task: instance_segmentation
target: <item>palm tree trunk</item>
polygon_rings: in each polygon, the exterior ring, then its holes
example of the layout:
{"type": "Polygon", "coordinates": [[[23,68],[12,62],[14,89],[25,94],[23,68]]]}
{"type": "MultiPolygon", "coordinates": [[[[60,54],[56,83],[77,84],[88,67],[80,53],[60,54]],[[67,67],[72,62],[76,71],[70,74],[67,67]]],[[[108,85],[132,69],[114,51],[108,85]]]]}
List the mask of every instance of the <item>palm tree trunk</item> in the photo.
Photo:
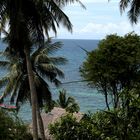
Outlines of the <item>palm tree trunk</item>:
{"type": "Polygon", "coordinates": [[[41,138],[43,140],[45,140],[45,134],[44,127],[42,119],[40,112],[39,106],[37,104],[37,114],[39,127],[41,138]]]}
{"type": "Polygon", "coordinates": [[[29,82],[31,97],[32,111],[32,119],[33,125],[32,123],[33,133],[33,140],[38,140],[38,135],[37,120],[37,96],[35,87],[33,74],[32,67],[30,59],[30,54],[28,50],[29,49],[24,49],[25,57],[26,55],[27,70],[29,82]]]}

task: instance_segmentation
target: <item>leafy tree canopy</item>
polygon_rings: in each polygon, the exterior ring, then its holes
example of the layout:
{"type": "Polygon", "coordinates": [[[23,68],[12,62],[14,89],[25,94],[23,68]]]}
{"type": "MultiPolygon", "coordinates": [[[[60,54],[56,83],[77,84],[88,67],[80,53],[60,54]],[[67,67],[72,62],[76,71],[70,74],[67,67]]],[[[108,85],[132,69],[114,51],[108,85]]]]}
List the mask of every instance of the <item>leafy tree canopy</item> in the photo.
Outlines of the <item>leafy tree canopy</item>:
{"type": "MultiPolygon", "coordinates": [[[[98,48],[88,53],[87,59],[85,61],[81,67],[80,71],[83,78],[87,80],[89,84],[95,87],[104,94],[106,95],[106,99],[109,94],[113,97],[113,104],[115,108],[119,105],[119,94],[123,89],[127,88],[128,90],[132,89],[139,80],[140,66],[140,36],[132,32],[132,33],[127,34],[123,37],[121,37],[115,34],[111,35],[109,35],[104,39],[99,42],[98,47],[98,48]]],[[[106,105],[107,103],[109,101],[106,101],[106,105]]]]}

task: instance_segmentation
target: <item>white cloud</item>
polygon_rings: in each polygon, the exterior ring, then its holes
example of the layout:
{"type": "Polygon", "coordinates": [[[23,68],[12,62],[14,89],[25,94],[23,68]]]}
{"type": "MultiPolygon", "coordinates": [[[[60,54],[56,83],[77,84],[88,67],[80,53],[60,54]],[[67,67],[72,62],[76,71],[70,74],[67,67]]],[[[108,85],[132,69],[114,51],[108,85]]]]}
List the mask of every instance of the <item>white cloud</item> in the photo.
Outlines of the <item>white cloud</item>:
{"type": "Polygon", "coordinates": [[[116,34],[120,35],[124,35],[130,32],[134,31],[138,34],[140,34],[140,24],[139,24],[136,26],[132,27],[130,23],[125,21],[117,23],[109,22],[111,23],[88,23],[85,27],[77,29],[78,28],[73,28],[73,34],[68,33],[67,30],[60,30],[58,33],[58,38],[76,39],[101,39],[105,38],[106,35],[118,33],[116,34]]]}
{"type": "Polygon", "coordinates": [[[123,35],[128,33],[129,32],[134,31],[139,34],[140,34],[140,24],[139,24],[136,26],[132,27],[130,23],[126,14],[125,12],[122,16],[120,16],[119,5],[118,6],[119,2],[118,0],[110,0],[109,4],[108,1],[109,0],[81,0],[81,1],[87,8],[87,10],[83,10],[79,5],[79,4],[75,3],[75,4],[68,7],[66,7],[65,11],[68,16],[70,19],[73,25],[73,33],[72,35],[62,28],[58,32],[58,38],[65,38],[70,39],[68,38],[83,39],[101,39],[105,37],[106,35],[116,33],[119,35],[123,35]]]}
{"type": "Polygon", "coordinates": [[[122,22],[122,23],[117,24],[113,23],[108,23],[104,24],[98,23],[100,24],[96,23],[89,23],[79,32],[83,32],[87,33],[91,32],[100,33],[105,33],[103,32],[107,33],[118,32],[120,29],[122,33],[122,29],[124,33],[124,30],[127,30],[131,27],[127,24],[122,22]],[[120,28],[123,27],[123,29],[120,28]]]}
{"type": "Polygon", "coordinates": [[[140,24],[135,27],[133,27],[127,22],[122,22],[118,23],[108,23],[104,24],[98,23],[89,23],[83,28],[76,31],[79,34],[96,35],[101,38],[105,37],[107,34],[111,34],[116,33],[119,35],[123,35],[127,33],[132,31],[136,31],[138,34],[137,30],[138,32],[138,28],[140,28],[140,24]]]}

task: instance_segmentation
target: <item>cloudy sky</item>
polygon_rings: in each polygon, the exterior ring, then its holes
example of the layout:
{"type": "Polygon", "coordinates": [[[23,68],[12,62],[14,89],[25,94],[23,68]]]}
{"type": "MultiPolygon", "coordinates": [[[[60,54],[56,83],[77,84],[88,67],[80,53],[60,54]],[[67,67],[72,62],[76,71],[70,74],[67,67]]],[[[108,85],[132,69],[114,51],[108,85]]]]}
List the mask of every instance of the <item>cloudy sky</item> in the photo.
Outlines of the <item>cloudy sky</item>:
{"type": "Polygon", "coordinates": [[[119,0],[110,0],[110,2],[107,1],[109,0],[81,0],[82,3],[86,6],[86,10],[82,8],[81,7],[79,4],[73,4],[66,7],[65,7],[64,11],[67,15],[71,21],[73,25],[73,32],[72,34],[62,27],[61,28],[58,32],[57,37],[57,38],[66,39],[100,39],[104,38],[107,34],[117,33],[119,35],[123,35],[129,32],[134,31],[137,33],[140,33],[140,24],[134,25],[132,26],[129,21],[127,15],[127,13],[123,13],[123,15],[120,14],[119,7],[119,0]]]}

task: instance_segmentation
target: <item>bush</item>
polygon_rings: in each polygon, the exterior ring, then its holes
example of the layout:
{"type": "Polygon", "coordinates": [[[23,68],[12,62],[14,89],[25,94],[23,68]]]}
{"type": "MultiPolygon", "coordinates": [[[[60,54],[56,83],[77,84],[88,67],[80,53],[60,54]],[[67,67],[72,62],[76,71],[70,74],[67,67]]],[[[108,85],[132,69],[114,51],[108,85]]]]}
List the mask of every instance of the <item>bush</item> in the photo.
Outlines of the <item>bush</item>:
{"type": "Polygon", "coordinates": [[[77,132],[76,128],[77,128],[79,124],[80,123],[76,122],[76,118],[73,117],[72,114],[68,114],[68,115],[61,117],[61,120],[53,124],[50,124],[49,128],[50,132],[50,134],[52,134],[56,140],[68,140],[72,139],[75,140],[73,139],[77,140],[77,132]]]}
{"type": "Polygon", "coordinates": [[[95,125],[91,124],[90,120],[83,118],[85,119],[83,119],[79,122],[78,123],[75,117],[74,118],[72,114],[68,114],[68,115],[61,117],[61,120],[53,124],[52,124],[49,126],[50,134],[52,134],[56,140],[87,140],[85,139],[90,140],[96,140],[94,139],[99,140],[94,136],[98,135],[94,130],[93,132],[94,128],[94,126],[95,125]]]}
{"type": "Polygon", "coordinates": [[[16,116],[12,114],[1,109],[0,110],[0,140],[26,140],[24,139],[28,140],[32,139],[31,133],[30,135],[27,130],[27,126],[16,116]]]}
{"type": "MultiPolygon", "coordinates": [[[[78,123],[76,120],[73,116],[69,114],[61,118],[61,120],[55,123],[50,125],[49,130],[50,130],[50,134],[52,134],[56,140],[103,140],[136,140],[140,139],[140,125],[139,120],[135,120],[138,116],[138,114],[132,115],[132,113],[130,117],[129,118],[124,110],[117,110],[115,111],[103,111],[97,112],[94,114],[85,114],[82,119],[78,123]]],[[[140,112],[138,110],[137,108],[137,112],[140,112]]]]}

